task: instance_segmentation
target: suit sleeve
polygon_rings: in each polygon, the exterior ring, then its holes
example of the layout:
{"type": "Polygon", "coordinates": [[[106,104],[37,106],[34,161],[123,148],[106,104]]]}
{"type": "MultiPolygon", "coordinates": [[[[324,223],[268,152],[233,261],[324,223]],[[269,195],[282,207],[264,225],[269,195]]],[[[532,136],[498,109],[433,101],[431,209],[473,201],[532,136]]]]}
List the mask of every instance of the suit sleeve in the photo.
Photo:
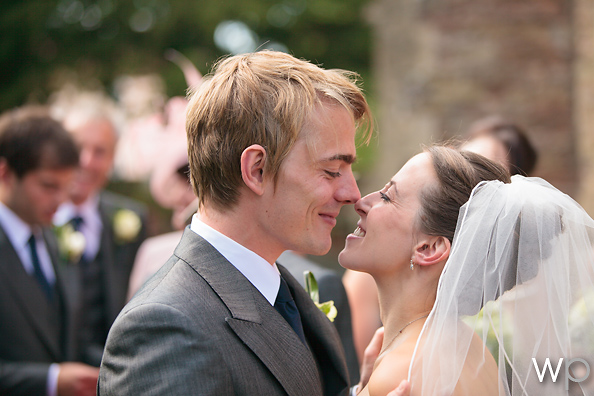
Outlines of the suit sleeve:
{"type": "Polygon", "coordinates": [[[22,396],[37,395],[46,395],[47,389],[47,378],[50,365],[46,363],[26,362],[13,362],[0,359],[0,395],[22,396]]]}
{"type": "Polygon", "coordinates": [[[119,317],[110,331],[100,371],[98,390],[98,394],[103,396],[110,395],[140,394],[145,395],[175,395],[190,394],[213,395],[233,394],[231,376],[218,350],[218,343],[212,342],[207,335],[199,334],[195,329],[196,325],[177,309],[163,304],[145,304],[134,308],[119,317]],[[157,344],[154,339],[160,339],[157,344]]]}

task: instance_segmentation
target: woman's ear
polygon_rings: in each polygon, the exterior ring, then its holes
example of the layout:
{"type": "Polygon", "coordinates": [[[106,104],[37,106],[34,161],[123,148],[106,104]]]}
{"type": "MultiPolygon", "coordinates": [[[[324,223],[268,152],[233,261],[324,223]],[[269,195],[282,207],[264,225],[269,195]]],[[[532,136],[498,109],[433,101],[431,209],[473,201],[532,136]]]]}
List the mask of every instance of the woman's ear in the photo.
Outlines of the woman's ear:
{"type": "Polygon", "coordinates": [[[413,258],[414,263],[422,266],[427,265],[431,265],[443,262],[445,262],[449,256],[451,248],[451,244],[448,238],[441,236],[433,236],[426,239],[415,247],[413,258]]]}
{"type": "Polygon", "coordinates": [[[264,167],[266,159],[266,150],[260,145],[255,144],[246,148],[241,155],[241,165],[242,179],[248,188],[258,195],[262,195],[264,192],[264,167]]]}

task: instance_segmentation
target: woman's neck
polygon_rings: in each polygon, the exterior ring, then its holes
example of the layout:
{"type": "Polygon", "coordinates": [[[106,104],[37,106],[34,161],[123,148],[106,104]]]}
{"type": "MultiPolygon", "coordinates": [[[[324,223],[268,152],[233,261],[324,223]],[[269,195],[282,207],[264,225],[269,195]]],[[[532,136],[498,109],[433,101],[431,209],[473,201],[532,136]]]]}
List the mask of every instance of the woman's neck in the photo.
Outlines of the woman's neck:
{"type": "Polygon", "coordinates": [[[434,293],[435,287],[422,282],[422,278],[414,276],[417,275],[412,273],[410,277],[398,276],[391,279],[386,276],[376,277],[380,307],[381,320],[385,327],[383,350],[387,348],[389,344],[411,327],[417,327],[418,323],[422,323],[429,313],[435,300],[434,293]]]}

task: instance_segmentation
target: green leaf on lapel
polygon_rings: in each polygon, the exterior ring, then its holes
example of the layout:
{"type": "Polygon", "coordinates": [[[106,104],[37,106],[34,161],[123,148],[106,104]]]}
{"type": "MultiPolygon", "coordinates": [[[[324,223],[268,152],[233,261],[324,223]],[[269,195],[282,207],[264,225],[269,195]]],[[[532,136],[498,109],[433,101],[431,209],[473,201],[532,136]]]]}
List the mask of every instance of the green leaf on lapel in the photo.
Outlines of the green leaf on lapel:
{"type": "Polygon", "coordinates": [[[321,310],[332,323],[337,315],[337,310],[334,304],[333,299],[323,303],[319,303],[319,291],[318,284],[312,272],[310,271],[304,271],[305,283],[305,287],[306,291],[310,296],[315,305],[321,310]]]}

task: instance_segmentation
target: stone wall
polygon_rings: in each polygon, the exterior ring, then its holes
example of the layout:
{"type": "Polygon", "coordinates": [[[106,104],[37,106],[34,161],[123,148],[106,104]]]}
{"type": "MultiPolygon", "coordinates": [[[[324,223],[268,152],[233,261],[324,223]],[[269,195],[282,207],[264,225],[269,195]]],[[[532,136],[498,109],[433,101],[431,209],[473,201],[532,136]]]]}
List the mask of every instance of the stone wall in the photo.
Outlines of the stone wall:
{"type": "Polygon", "coordinates": [[[594,2],[590,0],[574,0],[574,24],[575,28],[574,39],[575,46],[574,75],[574,89],[573,94],[574,104],[573,111],[574,117],[575,139],[577,150],[577,166],[579,178],[578,190],[576,198],[590,214],[594,216],[594,2]]]}
{"type": "MultiPolygon", "coordinates": [[[[421,145],[464,135],[473,121],[488,115],[501,115],[517,123],[527,131],[540,156],[534,175],[544,177],[563,191],[575,196],[583,191],[579,188],[578,175],[585,176],[590,172],[578,172],[578,165],[590,167],[590,155],[594,142],[585,137],[591,135],[585,123],[593,117],[592,100],[594,73],[592,66],[593,37],[592,0],[563,1],[558,0],[374,0],[368,7],[366,17],[373,27],[373,56],[374,92],[378,102],[376,113],[379,133],[375,144],[378,153],[374,171],[365,176],[362,193],[382,187],[410,156],[420,151],[421,145]],[[589,54],[588,60],[576,62],[574,55],[576,47],[589,54]],[[582,11],[577,12],[580,7],[590,11],[589,17],[582,11]],[[576,117],[577,105],[581,114],[576,117]],[[576,89],[576,81],[583,85],[576,89]],[[576,28],[576,20],[582,24],[576,28]]],[[[583,192],[582,199],[593,194],[583,192]]]]}

